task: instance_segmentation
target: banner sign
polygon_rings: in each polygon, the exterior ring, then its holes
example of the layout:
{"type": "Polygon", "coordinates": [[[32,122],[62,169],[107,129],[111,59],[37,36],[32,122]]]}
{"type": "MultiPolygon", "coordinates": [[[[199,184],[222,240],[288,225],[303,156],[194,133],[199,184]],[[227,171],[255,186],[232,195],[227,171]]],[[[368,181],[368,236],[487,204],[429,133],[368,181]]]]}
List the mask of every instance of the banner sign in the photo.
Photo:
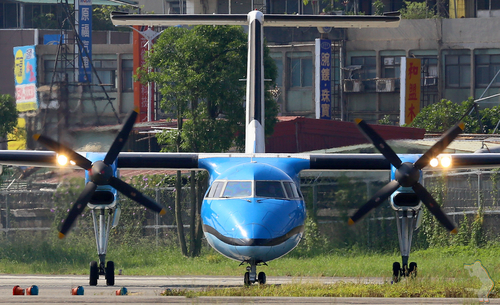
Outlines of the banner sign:
{"type": "Polygon", "coordinates": [[[415,117],[420,111],[421,74],[421,59],[417,58],[409,58],[401,57],[401,66],[400,103],[400,125],[411,123],[415,117]]]}
{"type": "MultiPolygon", "coordinates": [[[[139,113],[138,117],[137,122],[148,122],[148,101],[153,104],[153,100],[149,101],[149,100],[153,95],[153,85],[150,86],[150,95],[148,95],[148,84],[142,84],[138,81],[135,81],[133,86],[134,90],[134,105],[139,107],[139,113]]],[[[145,59],[146,53],[148,49],[148,40],[145,36],[141,34],[134,30],[133,35],[133,68],[134,74],[138,68],[145,65],[145,59]]],[[[133,27],[142,33],[148,30],[148,26],[135,26],[133,27]]]]}
{"type": "Polygon", "coordinates": [[[79,51],[80,55],[78,61],[78,82],[92,82],[92,71],[91,67],[92,55],[92,0],[78,0],[79,5],[78,12],[78,31],[82,45],[80,46],[79,51]]]}
{"type": "Polygon", "coordinates": [[[331,99],[332,95],[331,88],[331,40],[319,39],[315,39],[315,65],[316,69],[315,74],[315,94],[316,114],[316,118],[331,120],[331,99]]]}
{"type": "Polygon", "coordinates": [[[14,70],[16,95],[16,104],[18,112],[24,112],[38,109],[37,89],[36,85],[37,79],[37,63],[35,51],[35,46],[23,46],[21,47],[14,47],[13,51],[15,60],[14,65],[14,70]]]}

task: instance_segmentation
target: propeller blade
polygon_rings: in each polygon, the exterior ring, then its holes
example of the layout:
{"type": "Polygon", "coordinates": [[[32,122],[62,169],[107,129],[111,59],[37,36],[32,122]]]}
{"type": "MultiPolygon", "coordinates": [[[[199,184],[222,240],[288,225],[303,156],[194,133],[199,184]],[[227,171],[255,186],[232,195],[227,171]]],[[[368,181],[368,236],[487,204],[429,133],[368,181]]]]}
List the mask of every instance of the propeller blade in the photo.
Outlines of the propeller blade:
{"type": "Polygon", "coordinates": [[[357,126],[367,139],[371,141],[372,143],[380,152],[395,168],[399,168],[401,166],[402,162],[398,156],[379,134],[374,131],[364,120],[360,119],[355,119],[357,126]]]}
{"type": "Polygon", "coordinates": [[[456,227],[453,223],[442,210],[439,205],[432,196],[421,184],[417,182],[416,184],[412,186],[413,190],[417,194],[424,204],[429,210],[438,220],[441,224],[453,234],[456,234],[458,231],[456,227]]]}
{"type": "Polygon", "coordinates": [[[359,220],[373,209],[377,207],[393,193],[397,190],[400,186],[399,182],[395,180],[392,180],[378,191],[375,195],[352,216],[349,218],[348,225],[352,225],[359,220]]]}
{"type": "Polygon", "coordinates": [[[129,115],[126,121],[114,141],[105,157],[104,162],[105,164],[110,165],[113,163],[120,152],[123,148],[133,127],[139,111],[137,106],[129,115]]]}
{"type": "Polygon", "coordinates": [[[444,151],[449,144],[463,131],[465,127],[464,123],[460,122],[454,126],[444,133],[440,139],[423,155],[415,162],[414,166],[419,170],[423,168],[428,165],[431,159],[435,157],[444,151]]]}
{"type": "Polygon", "coordinates": [[[92,166],[92,162],[83,156],[77,153],[70,148],[47,137],[36,133],[33,137],[35,140],[43,144],[43,145],[59,154],[65,155],[68,159],[74,162],[78,166],[86,170],[90,170],[92,166]]]}
{"type": "Polygon", "coordinates": [[[67,233],[72,226],[77,217],[81,214],[87,205],[95,191],[98,186],[92,182],[88,182],[85,187],[82,193],[81,193],[71,209],[67,217],[64,221],[59,232],[59,238],[64,238],[67,233]]]}
{"type": "Polygon", "coordinates": [[[109,181],[109,185],[110,185],[123,194],[133,200],[139,203],[149,209],[160,214],[161,215],[165,215],[166,211],[162,206],[147,196],[144,195],[139,191],[130,185],[118,178],[114,177],[110,177],[109,181]]]}

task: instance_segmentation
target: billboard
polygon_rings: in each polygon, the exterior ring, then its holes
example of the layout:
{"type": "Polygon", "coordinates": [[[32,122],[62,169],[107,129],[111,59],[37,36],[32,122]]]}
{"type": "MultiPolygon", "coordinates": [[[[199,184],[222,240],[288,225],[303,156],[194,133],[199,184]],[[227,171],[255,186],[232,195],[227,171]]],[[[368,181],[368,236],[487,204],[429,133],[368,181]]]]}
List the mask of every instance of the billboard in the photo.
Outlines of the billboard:
{"type": "Polygon", "coordinates": [[[417,58],[411,58],[401,57],[401,67],[400,104],[400,125],[411,123],[415,117],[420,111],[420,102],[421,80],[421,59],[417,58]]]}
{"type": "Polygon", "coordinates": [[[315,42],[315,89],[316,119],[326,119],[331,120],[331,99],[332,95],[331,88],[331,40],[323,39],[316,39],[315,42]]]}
{"type": "Polygon", "coordinates": [[[92,0],[78,0],[79,7],[78,8],[78,31],[81,42],[81,46],[79,47],[79,51],[80,55],[78,61],[78,82],[92,82],[92,72],[91,68],[92,54],[92,0]]]}
{"type": "MultiPolygon", "coordinates": [[[[150,84],[149,89],[147,84],[142,84],[138,81],[135,81],[133,86],[134,90],[134,106],[139,107],[139,114],[136,122],[148,122],[148,112],[149,104],[153,104],[154,102],[152,97],[154,96],[154,86],[150,84]],[[148,93],[148,89],[151,91],[148,93]]],[[[146,54],[148,50],[148,40],[143,34],[148,30],[148,26],[133,26],[137,30],[133,32],[133,68],[134,74],[138,68],[145,65],[145,60],[146,54]]],[[[153,105],[150,106],[153,108],[153,105]]]]}
{"type": "Polygon", "coordinates": [[[14,55],[14,68],[16,105],[19,112],[24,112],[38,109],[37,89],[36,85],[37,81],[37,63],[35,49],[35,45],[30,46],[14,47],[13,51],[14,55]]]}

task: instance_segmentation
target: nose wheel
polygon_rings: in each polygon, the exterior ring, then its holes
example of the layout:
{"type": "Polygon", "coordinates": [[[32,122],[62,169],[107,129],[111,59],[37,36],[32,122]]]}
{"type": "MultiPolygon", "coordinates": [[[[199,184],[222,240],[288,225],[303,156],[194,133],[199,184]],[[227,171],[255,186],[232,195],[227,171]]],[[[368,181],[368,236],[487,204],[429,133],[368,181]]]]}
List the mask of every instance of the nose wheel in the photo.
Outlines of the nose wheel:
{"type": "MultiPolygon", "coordinates": [[[[254,262],[249,262],[249,266],[246,267],[247,272],[245,272],[244,277],[244,284],[245,286],[249,286],[256,282],[261,285],[266,284],[267,278],[266,274],[263,272],[259,272],[257,276],[256,268],[257,264],[254,262]]],[[[262,264],[266,265],[265,263],[262,264]]]]}

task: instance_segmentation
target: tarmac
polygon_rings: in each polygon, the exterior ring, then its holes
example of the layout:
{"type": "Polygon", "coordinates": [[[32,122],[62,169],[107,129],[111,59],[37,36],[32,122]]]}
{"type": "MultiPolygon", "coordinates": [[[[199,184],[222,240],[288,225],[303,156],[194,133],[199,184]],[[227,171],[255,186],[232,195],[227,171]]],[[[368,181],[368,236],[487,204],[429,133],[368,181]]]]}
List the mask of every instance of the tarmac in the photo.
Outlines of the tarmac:
{"type": "MultiPolygon", "coordinates": [[[[66,303],[85,304],[125,304],[129,303],[138,304],[160,303],[179,304],[480,304],[479,299],[423,298],[362,298],[300,297],[200,297],[194,298],[160,295],[167,289],[181,289],[196,290],[211,287],[237,287],[243,285],[243,277],[189,276],[116,276],[115,286],[106,286],[104,278],[100,280],[97,286],[88,286],[88,276],[72,275],[18,275],[0,274],[0,304],[62,304],[66,303]],[[36,285],[38,289],[38,295],[13,295],[13,286],[18,286],[26,292],[26,288],[36,285]],[[80,287],[84,295],[72,295],[72,289],[80,287]],[[120,291],[123,287],[127,288],[127,295],[117,295],[116,290],[120,291]]],[[[382,278],[343,278],[323,277],[319,278],[307,277],[296,278],[286,277],[268,277],[268,284],[303,283],[332,283],[342,281],[347,282],[382,283],[386,280],[382,278]]],[[[500,304],[500,299],[490,299],[490,304],[500,304]]]]}

